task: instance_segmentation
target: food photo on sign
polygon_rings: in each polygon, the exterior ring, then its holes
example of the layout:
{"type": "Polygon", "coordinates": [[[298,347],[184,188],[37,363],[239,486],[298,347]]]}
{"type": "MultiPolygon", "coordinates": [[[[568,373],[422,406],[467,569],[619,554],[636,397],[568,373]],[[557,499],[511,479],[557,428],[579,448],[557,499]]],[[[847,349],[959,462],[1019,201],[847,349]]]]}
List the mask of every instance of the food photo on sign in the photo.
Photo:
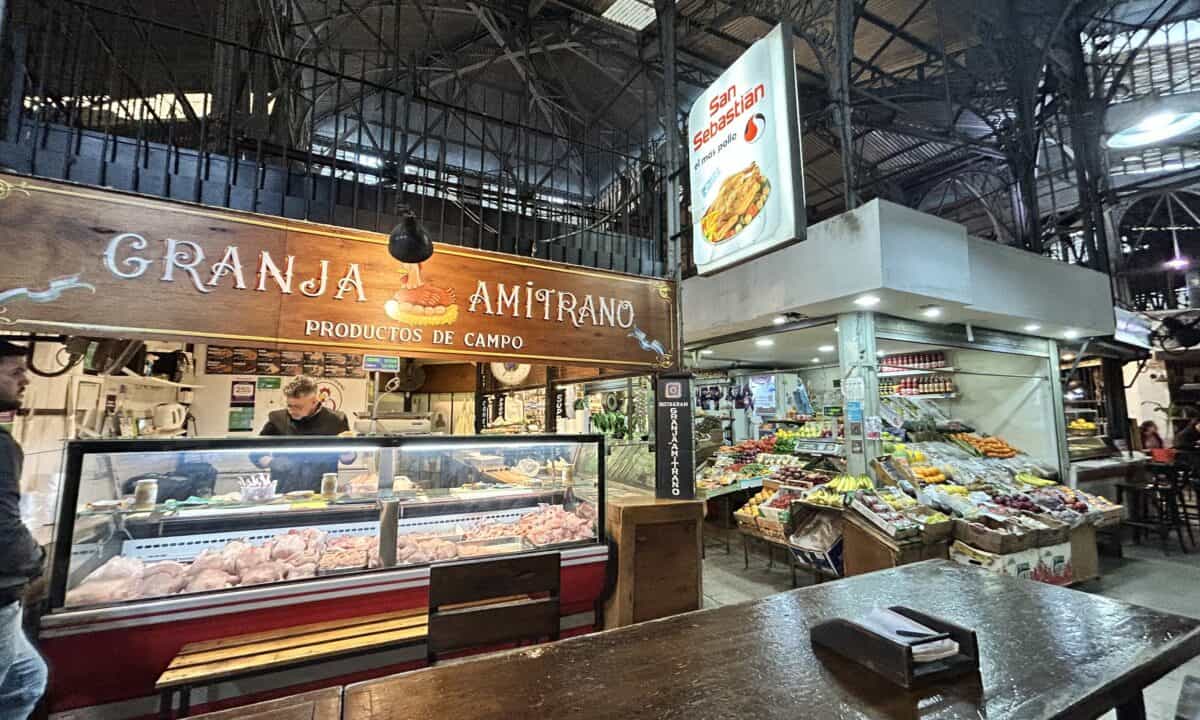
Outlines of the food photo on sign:
{"type": "Polygon", "coordinates": [[[697,99],[689,112],[690,158],[692,175],[693,251],[699,273],[707,274],[749,259],[778,246],[802,238],[804,231],[803,178],[790,29],[782,24],[750,48],[697,99]]]}

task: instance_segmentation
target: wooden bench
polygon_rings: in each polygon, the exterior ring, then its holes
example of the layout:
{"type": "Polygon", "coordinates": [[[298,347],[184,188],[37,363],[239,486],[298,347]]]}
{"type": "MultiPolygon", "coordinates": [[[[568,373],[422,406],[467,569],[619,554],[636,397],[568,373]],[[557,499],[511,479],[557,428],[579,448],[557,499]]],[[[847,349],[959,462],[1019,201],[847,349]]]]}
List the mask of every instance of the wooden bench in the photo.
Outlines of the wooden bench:
{"type": "Polygon", "coordinates": [[[175,694],[180,694],[179,717],[186,717],[190,709],[190,694],[194,687],[342,658],[426,643],[428,609],[422,607],[388,613],[277,629],[187,644],[182,648],[155,684],[160,696],[160,718],[170,718],[175,694]]]}

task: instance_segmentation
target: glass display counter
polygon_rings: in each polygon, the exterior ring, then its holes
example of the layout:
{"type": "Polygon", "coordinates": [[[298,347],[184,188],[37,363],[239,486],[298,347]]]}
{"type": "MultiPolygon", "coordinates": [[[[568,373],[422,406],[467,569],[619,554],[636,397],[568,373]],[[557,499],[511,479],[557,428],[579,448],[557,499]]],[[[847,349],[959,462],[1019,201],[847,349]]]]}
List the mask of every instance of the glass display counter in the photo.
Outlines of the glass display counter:
{"type": "Polygon", "coordinates": [[[522,436],[518,437],[334,438],[278,438],[75,441],[69,444],[51,576],[51,608],[56,611],[284,583],[302,583],[310,579],[463,559],[597,543],[603,522],[604,454],[599,436],[522,436]],[[381,552],[380,537],[396,537],[396,552],[381,552]]]}

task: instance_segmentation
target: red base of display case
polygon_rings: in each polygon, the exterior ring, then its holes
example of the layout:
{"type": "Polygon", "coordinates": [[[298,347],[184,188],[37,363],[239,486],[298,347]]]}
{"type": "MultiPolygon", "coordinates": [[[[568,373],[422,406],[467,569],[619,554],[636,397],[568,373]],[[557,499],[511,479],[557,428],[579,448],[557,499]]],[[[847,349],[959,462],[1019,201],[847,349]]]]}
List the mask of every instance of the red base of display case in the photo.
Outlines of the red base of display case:
{"type": "MultiPolygon", "coordinates": [[[[157,712],[156,680],[184,644],[286,627],[426,606],[430,570],[426,568],[368,573],[356,576],[231,591],[205,596],[173,598],[89,611],[74,611],[44,617],[38,643],[51,670],[47,701],[51,714],[89,708],[88,718],[122,719],[152,716],[157,712]]],[[[279,673],[194,691],[193,711],[240,704],[308,689],[336,685],[423,666],[423,646],[279,673]]],[[[604,591],[608,552],[606,546],[594,545],[562,551],[561,597],[564,637],[593,630],[597,621],[594,610],[604,591]]]]}

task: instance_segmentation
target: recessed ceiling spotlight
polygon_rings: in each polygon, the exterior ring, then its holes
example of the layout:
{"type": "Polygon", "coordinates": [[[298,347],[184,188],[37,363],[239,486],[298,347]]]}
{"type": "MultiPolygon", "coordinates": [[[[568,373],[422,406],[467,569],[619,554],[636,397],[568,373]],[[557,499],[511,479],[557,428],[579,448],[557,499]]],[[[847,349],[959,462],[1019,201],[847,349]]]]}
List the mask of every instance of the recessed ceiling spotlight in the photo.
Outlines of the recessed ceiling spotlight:
{"type": "Polygon", "coordinates": [[[1067,352],[1069,353],[1064,353],[1060,356],[1062,360],[1068,362],[1073,361],[1076,357],[1075,353],[1071,353],[1067,352]]]}
{"type": "Polygon", "coordinates": [[[1041,329],[1041,325],[1036,323],[1031,323],[1024,326],[1023,330],[1026,332],[1031,333],[1035,332],[1041,329]]]}
{"type": "Polygon", "coordinates": [[[880,298],[874,295],[867,294],[858,297],[854,300],[854,304],[860,307],[874,307],[880,303],[880,298]]]}
{"type": "Polygon", "coordinates": [[[942,314],[942,310],[939,306],[931,305],[932,306],[927,306],[922,309],[922,316],[929,318],[939,318],[942,314]]]}
{"type": "Polygon", "coordinates": [[[772,321],[774,325],[780,325],[785,324],[789,319],[783,315],[779,315],[774,317],[772,321]]]}
{"type": "Polygon", "coordinates": [[[1072,329],[1068,329],[1061,334],[1065,339],[1072,340],[1077,339],[1080,335],[1079,331],[1072,329]]]}
{"type": "Polygon", "coordinates": [[[700,355],[710,355],[714,354],[714,350],[710,349],[704,349],[700,350],[700,355]]]}
{"type": "Polygon", "coordinates": [[[885,356],[886,355],[885,351],[881,350],[877,350],[876,352],[876,356],[881,358],[885,356]]]}
{"type": "Polygon", "coordinates": [[[775,344],[774,340],[769,338],[762,338],[755,341],[755,345],[759,347],[769,347],[775,344]]]}
{"type": "Polygon", "coordinates": [[[833,352],[836,348],[832,345],[823,345],[818,348],[819,352],[826,353],[833,352]]]}
{"type": "Polygon", "coordinates": [[[812,363],[820,363],[821,359],[818,357],[813,357],[811,360],[812,363]]]}

